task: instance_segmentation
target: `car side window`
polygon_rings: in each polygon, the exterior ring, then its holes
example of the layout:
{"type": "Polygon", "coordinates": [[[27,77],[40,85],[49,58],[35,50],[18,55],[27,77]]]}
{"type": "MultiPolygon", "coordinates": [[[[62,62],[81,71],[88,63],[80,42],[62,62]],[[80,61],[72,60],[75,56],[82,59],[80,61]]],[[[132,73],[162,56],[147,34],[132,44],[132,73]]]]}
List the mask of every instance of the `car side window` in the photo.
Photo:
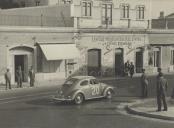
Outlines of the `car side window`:
{"type": "Polygon", "coordinates": [[[91,79],[90,82],[90,84],[95,85],[95,84],[99,84],[98,80],[96,79],[91,79]]]}
{"type": "Polygon", "coordinates": [[[88,80],[85,80],[81,82],[80,85],[81,86],[89,85],[88,84],[88,80]]]}

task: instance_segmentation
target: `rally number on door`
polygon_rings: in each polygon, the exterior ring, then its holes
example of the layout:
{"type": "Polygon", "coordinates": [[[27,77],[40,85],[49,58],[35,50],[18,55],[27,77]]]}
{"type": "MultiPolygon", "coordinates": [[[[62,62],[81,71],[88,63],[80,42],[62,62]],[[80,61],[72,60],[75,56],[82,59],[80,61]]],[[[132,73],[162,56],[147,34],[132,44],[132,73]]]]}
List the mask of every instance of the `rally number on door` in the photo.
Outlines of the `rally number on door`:
{"type": "Polygon", "coordinates": [[[92,87],[92,95],[98,95],[100,93],[99,90],[100,92],[99,87],[92,87]]]}

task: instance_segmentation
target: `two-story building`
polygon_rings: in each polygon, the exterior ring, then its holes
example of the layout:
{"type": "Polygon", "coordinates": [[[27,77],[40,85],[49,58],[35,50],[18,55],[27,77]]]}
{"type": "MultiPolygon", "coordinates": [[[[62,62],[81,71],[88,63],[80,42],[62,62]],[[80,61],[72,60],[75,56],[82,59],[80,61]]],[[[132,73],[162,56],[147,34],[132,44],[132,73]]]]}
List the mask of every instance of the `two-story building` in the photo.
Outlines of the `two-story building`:
{"type": "Polygon", "coordinates": [[[0,44],[2,50],[0,50],[1,60],[4,62],[0,64],[1,75],[3,78],[4,69],[8,68],[12,71],[13,82],[15,82],[15,70],[21,64],[25,77],[24,81],[27,81],[27,72],[30,66],[33,65],[36,71],[36,80],[52,79],[57,78],[64,78],[73,74],[93,75],[118,76],[122,75],[124,68],[124,62],[129,61],[134,63],[136,72],[139,73],[143,67],[146,68],[149,66],[148,59],[149,56],[148,51],[149,41],[147,31],[151,26],[150,23],[150,0],[92,0],[75,0],[65,4],[59,3],[55,5],[23,8],[2,10],[0,12],[1,17],[0,20],[0,44]]]}

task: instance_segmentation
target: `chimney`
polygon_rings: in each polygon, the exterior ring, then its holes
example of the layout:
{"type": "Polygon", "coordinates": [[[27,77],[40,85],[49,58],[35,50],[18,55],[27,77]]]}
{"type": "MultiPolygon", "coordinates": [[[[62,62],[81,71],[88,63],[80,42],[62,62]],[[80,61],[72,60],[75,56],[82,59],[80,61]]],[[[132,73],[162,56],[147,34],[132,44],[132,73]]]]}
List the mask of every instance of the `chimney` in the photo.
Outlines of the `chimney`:
{"type": "Polygon", "coordinates": [[[160,14],[159,19],[164,19],[165,18],[164,15],[164,11],[161,11],[160,14]]]}

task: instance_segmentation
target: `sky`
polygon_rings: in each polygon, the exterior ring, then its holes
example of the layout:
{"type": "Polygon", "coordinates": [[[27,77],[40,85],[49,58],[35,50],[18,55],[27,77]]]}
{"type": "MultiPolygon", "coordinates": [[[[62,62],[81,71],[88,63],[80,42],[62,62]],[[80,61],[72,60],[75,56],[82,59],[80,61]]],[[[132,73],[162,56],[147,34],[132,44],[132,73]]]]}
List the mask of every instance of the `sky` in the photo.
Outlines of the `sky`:
{"type": "Polygon", "coordinates": [[[172,13],[174,13],[174,0],[151,0],[152,2],[152,6],[151,4],[152,8],[151,15],[153,18],[158,18],[159,16],[160,11],[164,11],[164,15],[166,16],[172,13]]]}

